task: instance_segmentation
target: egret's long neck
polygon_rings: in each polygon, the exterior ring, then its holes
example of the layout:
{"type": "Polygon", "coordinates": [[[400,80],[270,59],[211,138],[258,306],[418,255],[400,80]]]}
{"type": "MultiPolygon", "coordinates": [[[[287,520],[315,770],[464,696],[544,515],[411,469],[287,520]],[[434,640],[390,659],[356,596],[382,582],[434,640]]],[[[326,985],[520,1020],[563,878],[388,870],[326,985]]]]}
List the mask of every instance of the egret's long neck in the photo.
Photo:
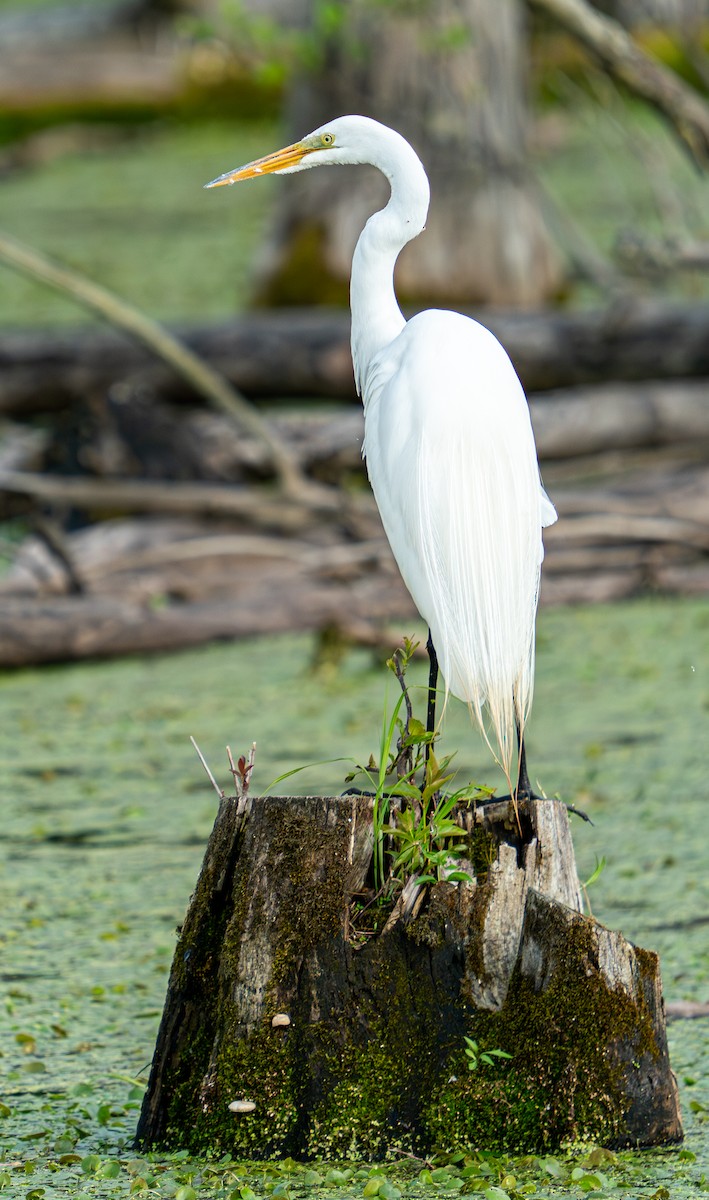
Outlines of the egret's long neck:
{"type": "Polygon", "coordinates": [[[402,137],[393,133],[386,145],[385,152],[377,164],[390,181],[391,197],[385,208],[370,218],[359,239],[353,257],[350,293],[352,317],[351,344],[356,383],[359,393],[363,393],[368,369],[373,357],[400,333],[405,323],[394,292],[394,267],[401,249],[424,229],[430,196],[428,180],[422,165],[414,151],[402,137]]]}

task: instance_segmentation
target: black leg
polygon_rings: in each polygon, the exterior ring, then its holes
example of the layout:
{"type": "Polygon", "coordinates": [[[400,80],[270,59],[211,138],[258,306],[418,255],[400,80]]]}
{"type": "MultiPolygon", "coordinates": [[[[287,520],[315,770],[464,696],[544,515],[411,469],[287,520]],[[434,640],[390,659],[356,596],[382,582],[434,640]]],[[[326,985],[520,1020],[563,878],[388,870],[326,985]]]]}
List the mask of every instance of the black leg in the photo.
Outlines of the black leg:
{"type": "MultiPolygon", "coordinates": [[[[430,663],[428,689],[427,720],[427,733],[433,733],[435,729],[436,692],[439,672],[437,657],[429,629],[427,644],[427,649],[430,663]]],[[[426,745],[425,758],[428,762],[430,744],[426,745]]]]}
{"type": "Polygon", "coordinates": [[[523,736],[520,738],[518,728],[519,760],[519,770],[517,784],[515,794],[517,800],[536,798],[532,791],[527,770],[526,757],[526,753],[523,736]]]}

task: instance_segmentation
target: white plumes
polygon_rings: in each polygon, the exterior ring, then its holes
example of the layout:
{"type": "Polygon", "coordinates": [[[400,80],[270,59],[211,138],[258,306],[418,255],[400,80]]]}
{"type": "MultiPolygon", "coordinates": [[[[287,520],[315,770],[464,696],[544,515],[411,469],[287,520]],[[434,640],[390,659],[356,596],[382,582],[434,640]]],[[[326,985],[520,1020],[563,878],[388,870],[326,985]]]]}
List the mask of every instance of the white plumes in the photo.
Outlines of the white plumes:
{"type": "Polygon", "coordinates": [[[340,163],[371,163],[384,173],[393,189],[387,206],[368,220],[354,253],[351,278],[352,350],[355,380],[365,408],[365,454],[369,476],[393,553],[417,607],[430,628],[446,690],[466,702],[513,788],[512,770],[516,733],[522,734],[531,704],[534,670],[534,629],[543,549],[540,531],[556,519],[555,509],[541,487],[527,403],[509,357],[491,333],[472,320],[455,313],[431,310],[404,322],[393,288],[394,263],[404,245],[424,230],[429,201],[429,182],[414,149],[397,133],[364,116],[344,116],[322,126],[299,143],[216,179],[209,187],[266,172],[284,173],[340,163]]]}
{"type": "MultiPolygon", "coordinates": [[[[531,705],[534,670],[534,630],[542,555],[542,490],[526,400],[509,358],[492,334],[478,324],[453,312],[430,311],[413,318],[392,344],[372,362],[364,384],[366,458],[372,486],[398,566],[420,612],[429,625],[446,689],[466,703],[510,781],[517,727],[523,730],[531,705]]],[[[546,520],[554,510],[544,496],[546,520]]]]}

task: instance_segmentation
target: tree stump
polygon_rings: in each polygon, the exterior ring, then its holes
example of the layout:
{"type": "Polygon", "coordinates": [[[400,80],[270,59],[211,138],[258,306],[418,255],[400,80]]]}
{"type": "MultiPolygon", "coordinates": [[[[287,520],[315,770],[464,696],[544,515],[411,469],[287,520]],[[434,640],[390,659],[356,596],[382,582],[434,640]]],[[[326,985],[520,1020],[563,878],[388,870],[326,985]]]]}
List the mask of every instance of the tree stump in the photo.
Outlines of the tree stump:
{"type": "Polygon", "coordinates": [[[265,797],[246,804],[222,800],[194,895],[179,935],[153,1065],[137,1133],[138,1144],[221,1151],[252,1159],[276,1156],[379,1159],[395,1149],[416,1154],[460,1146],[527,1151],[551,1150],[567,1139],[585,1139],[616,1147],[678,1141],[682,1136],[677,1089],[668,1058],[658,958],[583,915],[567,812],[558,801],[520,803],[518,816],[508,800],[458,810],[457,819],[467,830],[467,860],[457,860],[475,882],[413,888],[415,903],[407,915],[401,901],[366,927],[358,905],[372,868],[372,800],[357,795],[332,798],[265,797]],[[512,1058],[471,1061],[464,1038],[477,1042],[479,1054],[499,1048],[512,1058]]]}

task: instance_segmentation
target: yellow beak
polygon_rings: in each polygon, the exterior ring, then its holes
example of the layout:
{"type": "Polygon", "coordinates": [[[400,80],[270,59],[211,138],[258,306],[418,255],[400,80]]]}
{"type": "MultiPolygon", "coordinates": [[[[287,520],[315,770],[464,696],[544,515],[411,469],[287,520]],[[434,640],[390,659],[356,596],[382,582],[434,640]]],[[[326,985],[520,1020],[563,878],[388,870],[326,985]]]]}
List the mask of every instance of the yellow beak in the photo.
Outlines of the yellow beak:
{"type": "Polygon", "coordinates": [[[225,173],[203,186],[207,188],[229,185],[239,181],[256,177],[263,174],[281,171],[299,164],[310,148],[301,143],[295,143],[267,156],[225,173]]]}

